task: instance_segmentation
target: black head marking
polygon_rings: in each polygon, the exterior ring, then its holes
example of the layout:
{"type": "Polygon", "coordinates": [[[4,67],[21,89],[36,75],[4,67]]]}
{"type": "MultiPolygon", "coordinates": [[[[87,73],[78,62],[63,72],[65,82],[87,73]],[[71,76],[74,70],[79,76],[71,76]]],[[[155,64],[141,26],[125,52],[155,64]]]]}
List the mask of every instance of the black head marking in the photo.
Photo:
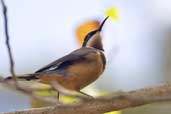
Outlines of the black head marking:
{"type": "Polygon", "coordinates": [[[85,37],[82,47],[85,47],[90,38],[98,31],[96,30],[94,31],[92,31],[88,33],[85,37]]]}
{"type": "Polygon", "coordinates": [[[87,43],[90,39],[91,37],[92,39],[92,36],[98,32],[101,32],[102,28],[104,24],[108,18],[107,16],[103,21],[98,29],[90,32],[85,36],[84,43],[83,41],[82,47],[85,47],[87,43]]]}

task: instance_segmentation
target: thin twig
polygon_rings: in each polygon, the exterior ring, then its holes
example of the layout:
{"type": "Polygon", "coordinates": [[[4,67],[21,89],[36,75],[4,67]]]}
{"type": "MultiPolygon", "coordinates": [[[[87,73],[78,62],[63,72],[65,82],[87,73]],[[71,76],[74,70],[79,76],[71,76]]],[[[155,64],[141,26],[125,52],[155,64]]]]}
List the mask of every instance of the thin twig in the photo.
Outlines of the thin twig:
{"type": "Polygon", "coordinates": [[[13,89],[18,90],[18,91],[23,93],[32,98],[36,100],[39,100],[47,102],[56,104],[60,104],[60,102],[58,102],[56,98],[48,96],[49,97],[45,97],[38,95],[36,95],[35,92],[41,91],[45,90],[43,91],[48,91],[49,89],[50,88],[45,89],[44,87],[44,89],[40,89],[36,88],[37,89],[33,88],[29,88],[22,85],[22,87],[19,83],[17,87],[15,86],[15,82],[10,82],[6,81],[4,82],[0,82],[6,87],[10,87],[8,88],[13,89]]]}
{"type": "Polygon", "coordinates": [[[8,21],[7,12],[7,8],[4,2],[4,0],[1,0],[3,10],[4,20],[5,35],[6,39],[6,44],[7,48],[10,61],[10,71],[14,81],[15,81],[15,82],[17,86],[17,79],[15,73],[14,66],[14,62],[12,53],[10,45],[10,41],[8,27],[8,21]]]}
{"type": "Polygon", "coordinates": [[[5,32],[6,44],[7,48],[10,61],[10,72],[12,76],[14,83],[14,84],[12,87],[8,82],[4,82],[1,80],[2,83],[7,84],[12,88],[14,88],[32,97],[36,99],[37,99],[39,98],[35,95],[34,95],[32,90],[27,88],[24,88],[18,85],[17,80],[17,79],[14,68],[14,62],[12,53],[10,44],[10,40],[8,28],[8,23],[7,10],[7,6],[5,4],[4,0],[1,0],[2,8],[3,8],[4,26],[5,32]]]}
{"type": "Polygon", "coordinates": [[[171,85],[166,84],[160,86],[148,88],[141,89],[127,92],[123,92],[123,93],[117,96],[111,97],[113,95],[102,97],[104,98],[98,98],[90,100],[85,102],[81,102],[74,104],[66,105],[66,104],[49,107],[38,108],[25,110],[24,111],[20,111],[5,113],[3,114],[101,114],[107,112],[125,109],[128,108],[135,107],[152,103],[159,102],[167,101],[171,101],[171,85]]]}
{"type": "Polygon", "coordinates": [[[7,6],[5,4],[4,0],[1,0],[3,10],[4,24],[5,34],[6,42],[6,46],[7,48],[10,61],[10,72],[12,76],[14,83],[14,85],[10,87],[15,88],[20,91],[26,94],[27,94],[32,97],[36,99],[38,99],[38,97],[33,94],[32,90],[28,89],[29,88],[24,88],[18,85],[17,80],[17,79],[14,68],[14,62],[11,48],[10,44],[10,40],[8,28],[8,23],[7,10],[7,6]]]}

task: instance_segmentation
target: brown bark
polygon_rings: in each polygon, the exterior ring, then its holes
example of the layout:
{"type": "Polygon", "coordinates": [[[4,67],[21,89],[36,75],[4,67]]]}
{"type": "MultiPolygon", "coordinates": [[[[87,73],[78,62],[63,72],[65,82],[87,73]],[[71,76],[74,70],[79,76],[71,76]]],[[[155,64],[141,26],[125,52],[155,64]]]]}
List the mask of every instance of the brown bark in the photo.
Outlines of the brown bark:
{"type": "Polygon", "coordinates": [[[51,107],[35,108],[22,111],[20,111],[5,113],[3,114],[101,114],[106,112],[120,110],[133,107],[139,106],[151,103],[165,101],[170,101],[171,99],[171,85],[167,84],[163,85],[155,87],[147,88],[135,90],[134,91],[124,92],[117,96],[111,97],[112,95],[107,96],[89,100],[87,101],[81,102],[74,104],[64,105],[59,105],[51,107]]]}

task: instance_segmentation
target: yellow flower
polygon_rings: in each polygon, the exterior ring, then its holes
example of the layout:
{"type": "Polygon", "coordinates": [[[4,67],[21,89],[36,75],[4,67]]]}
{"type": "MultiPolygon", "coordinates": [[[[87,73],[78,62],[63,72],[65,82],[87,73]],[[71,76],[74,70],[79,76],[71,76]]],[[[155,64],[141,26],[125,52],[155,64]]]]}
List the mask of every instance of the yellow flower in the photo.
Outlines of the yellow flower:
{"type": "Polygon", "coordinates": [[[112,7],[108,9],[105,11],[105,13],[106,15],[110,17],[110,18],[114,20],[119,21],[118,9],[116,7],[112,7]]]}

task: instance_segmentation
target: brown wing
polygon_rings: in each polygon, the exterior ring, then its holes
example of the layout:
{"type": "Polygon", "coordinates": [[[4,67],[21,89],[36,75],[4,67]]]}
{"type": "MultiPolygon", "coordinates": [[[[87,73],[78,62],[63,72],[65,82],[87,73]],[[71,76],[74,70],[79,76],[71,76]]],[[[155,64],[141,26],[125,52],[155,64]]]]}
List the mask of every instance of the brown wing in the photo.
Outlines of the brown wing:
{"type": "Polygon", "coordinates": [[[81,48],[77,50],[76,50],[69,54],[51,63],[40,69],[35,72],[35,73],[46,72],[53,71],[61,69],[66,68],[73,64],[74,62],[79,61],[86,58],[83,57],[89,53],[95,53],[96,51],[95,49],[89,48],[81,48]]]}

